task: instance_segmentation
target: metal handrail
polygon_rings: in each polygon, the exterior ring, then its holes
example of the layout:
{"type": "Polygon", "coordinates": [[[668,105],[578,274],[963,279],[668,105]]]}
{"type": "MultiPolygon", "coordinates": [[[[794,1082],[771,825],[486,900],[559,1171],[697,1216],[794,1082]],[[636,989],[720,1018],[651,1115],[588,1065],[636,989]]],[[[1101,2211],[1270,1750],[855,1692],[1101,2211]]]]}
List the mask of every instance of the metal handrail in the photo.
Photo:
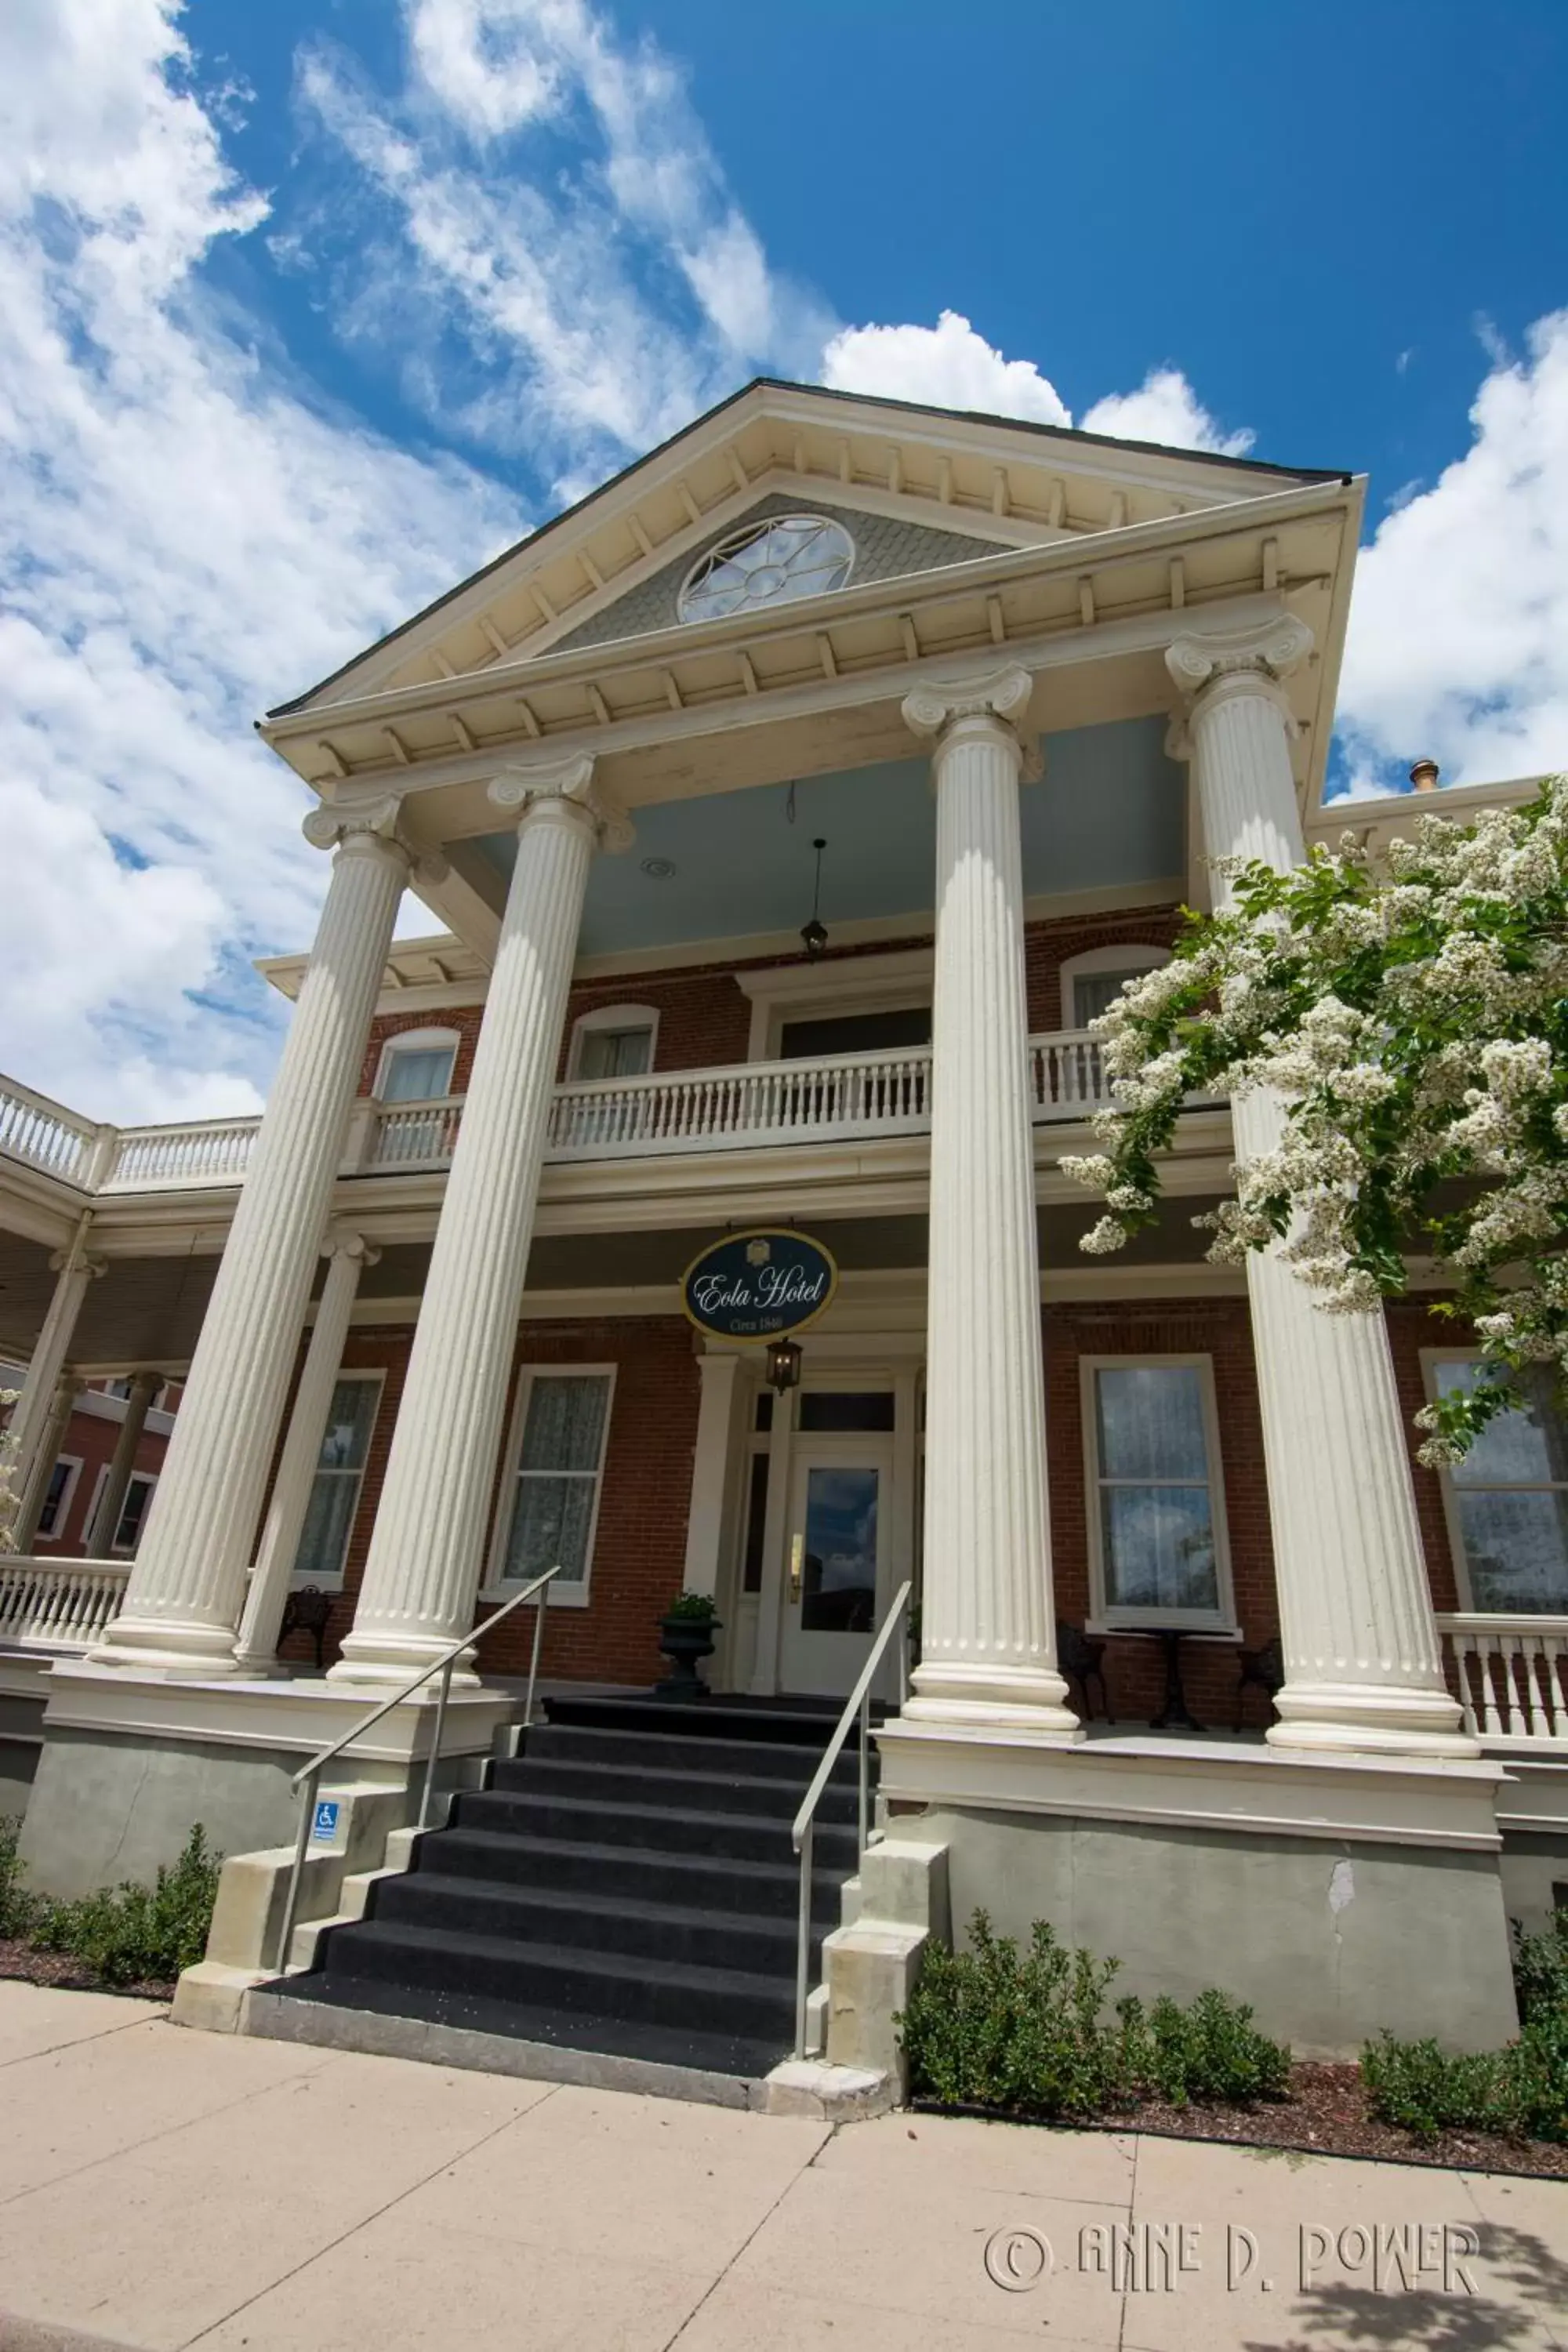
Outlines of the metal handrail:
{"type": "Polygon", "coordinates": [[[549,1586],[563,1570],[558,1562],[452,1645],[332,1743],[318,1752],[291,1777],[290,1786],[301,1791],[293,1862],[275,1960],[276,1972],[283,1974],[291,1943],[319,1780],[323,1768],[438,1673],[442,1678],[426,1761],[417,1823],[419,1830],[426,1828],[437,1765],[439,1758],[453,1668],[458,1657],[478,1639],[537,1593],[544,1592],[536,1617],[523,1718],[524,1728],[531,1725],[549,1586]]]}
{"type": "MultiPolygon", "coordinates": [[[[812,1896],[812,1861],[816,1811],[852,1724],[858,1714],[858,1850],[863,1853],[868,1842],[868,1781],[870,1686],[892,1633],[910,1600],[913,1580],[906,1580],[894,1597],[793,1824],[793,1847],[801,1859],[797,1933],[795,2057],[805,2057],[812,1896]]],[[[900,1706],[907,1697],[907,1653],[900,1649],[900,1706]]]]}

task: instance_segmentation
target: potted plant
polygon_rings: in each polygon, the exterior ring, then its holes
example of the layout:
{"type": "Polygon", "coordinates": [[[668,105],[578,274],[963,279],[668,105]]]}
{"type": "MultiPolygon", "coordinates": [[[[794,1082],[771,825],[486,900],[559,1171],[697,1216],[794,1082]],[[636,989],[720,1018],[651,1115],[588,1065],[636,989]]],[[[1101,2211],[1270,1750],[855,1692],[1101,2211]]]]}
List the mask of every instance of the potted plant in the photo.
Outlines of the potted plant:
{"type": "Polygon", "coordinates": [[[715,1633],[721,1628],[713,1596],[690,1591],[680,1593],[661,1619],[659,1652],[672,1663],[673,1674],[656,1686],[659,1696],[688,1701],[707,1696],[706,1687],[697,1673],[697,1662],[713,1654],[715,1633]]]}

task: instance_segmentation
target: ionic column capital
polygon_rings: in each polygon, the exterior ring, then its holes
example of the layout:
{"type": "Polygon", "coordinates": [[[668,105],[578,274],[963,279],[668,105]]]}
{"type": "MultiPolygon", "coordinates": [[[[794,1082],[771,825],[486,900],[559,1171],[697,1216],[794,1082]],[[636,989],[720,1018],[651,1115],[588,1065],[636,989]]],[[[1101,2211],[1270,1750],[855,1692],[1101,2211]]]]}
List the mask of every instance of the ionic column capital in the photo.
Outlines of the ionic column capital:
{"type": "MultiPolygon", "coordinates": [[[[1231,693],[1248,693],[1274,702],[1293,735],[1296,725],[1281,684],[1309,656],[1315,641],[1310,628],[1295,614],[1282,614],[1261,625],[1241,630],[1189,635],[1174,639],[1165,649],[1166,668],[1193,716],[1231,693]]],[[[1167,755],[1179,760],[1192,757],[1191,736],[1182,716],[1173,721],[1165,745],[1167,755]]]]}
{"type": "Polygon", "coordinates": [[[321,1255],[329,1259],[345,1258],[356,1261],[362,1270],[367,1270],[380,1262],[382,1252],[368,1242],[363,1234],[354,1230],[332,1228],[324,1235],[321,1247],[321,1255]]]}
{"type": "Polygon", "coordinates": [[[54,1273],[83,1273],[90,1279],[100,1278],[107,1269],[107,1259],[74,1246],[52,1252],[47,1260],[49,1270],[54,1273]]]}
{"type": "Polygon", "coordinates": [[[336,850],[342,856],[355,855],[393,859],[405,873],[415,866],[417,855],[400,835],[401,803],[392,795],[377,802],[355,806],[324,804],[308,813],[300,827],[308,842],[317,848],[336,850]]]}
{"type": "Polygon", "coordinates": [[[500,810],[517,811],[520,832],[531,819],[575,817],[589,824],[597,845],[614,854],[629,849],[636,836],[630,819],[609,794],[595,783],[596,762],[590,754],[577,753],[552,761],[507,767],[489,785],[489,798],[500,810]]]}
{"type": "Polygon", "coordinates": [[[976,722],[984,731],[1003,733],[1025,755],[1016,728],[1034,693],[1032,675],[1018,664],[1011,664],[994,671],[957,678],[924,680],[903,699],[900,715],[912,732],[931,740],[938,751],[962,722],[976,722]]]}

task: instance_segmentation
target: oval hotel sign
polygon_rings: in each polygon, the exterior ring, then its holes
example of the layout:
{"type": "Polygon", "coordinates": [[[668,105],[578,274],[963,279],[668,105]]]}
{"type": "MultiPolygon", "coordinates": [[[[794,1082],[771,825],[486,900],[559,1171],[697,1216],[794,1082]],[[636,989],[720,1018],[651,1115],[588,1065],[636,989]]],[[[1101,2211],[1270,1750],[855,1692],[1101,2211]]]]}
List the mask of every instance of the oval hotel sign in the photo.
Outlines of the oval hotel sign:
{"type": "Polygon", "coordinates": [[[724,1339],[767,1340],[797,1331],[822,1314],[830,1303],[837,1286],[838,1268],[825,1246],[795,1232],[766,1230],[729,1235],[705,1248],[686,1270],[682,1285],[682,1302],[689,1318],[706,1333],[724,1339]]]}

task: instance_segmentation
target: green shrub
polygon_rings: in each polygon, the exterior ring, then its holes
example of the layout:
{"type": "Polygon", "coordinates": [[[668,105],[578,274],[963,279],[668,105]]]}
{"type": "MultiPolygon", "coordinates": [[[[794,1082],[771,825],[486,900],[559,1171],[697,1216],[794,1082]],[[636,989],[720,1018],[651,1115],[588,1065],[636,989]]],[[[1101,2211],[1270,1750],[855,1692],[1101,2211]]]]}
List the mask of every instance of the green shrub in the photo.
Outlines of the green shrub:
{"type": "Polygon", "coordinates": [[[1568,1906],[1555,1909],[1550,1927],[1534,1937],[1524,1933],[1517,1921],[1512,1924],[1515,1945],[1513,1966],[1515,1986],[1521,2022],[1553,2014],[1568,2014],[1568,1906]]]}
{"type": "Polygon", "coordinates": [[[1517,2040],[1498,2052],[1456,2054],[1444,2053],[1432,2039],[1404,2043],[1386,2032],[1363,2051],[1360,2069],[1374,2115],[1427,2142],[1452,2129],[1561,2143],[1568,2142],[1568,2007],[1531,2015],[1517,2040]]]}
{"type": "Polygon", "coordinates": [[[204,1957],[223,1858],[209,1852],[203,1827],[198,1822],[174,1866],[159,1868],[153,1888],[128,1881],[78,1900],[47,1905],[34,1931],[34,1940],[40,1948],[76,1956],[110,1985],[171,1980],[204,1957]]]}
{"type": "Polygon", "coordinates": [[[21,1822],[16,1818],[0,1818],[0,1937],[22,1939],[33,1934],[44,1907],[40,1899],[23,1885],[24,1869],[17,1853],[21,1822]]]}
{"type": "Polygon", "coordinates": [[[1089,2116],[1154,2095],[1183,2105],[1194,2099],[1244,2104],[1282,2092],[1289,2075],[1289,2053],[1256,2032],[1248,2009],[1217,1991],[1203,1992],[1187,2009],[1163,1999],[1148,2011],[1133,1998],[1118,2004],[1113,2023],[1104,2016],[1106,1995],[1120,1963],[1062,1947],[1047,1922],[1035,1922],[1026,1953],[1011,1938],[995,1937],[982,1910],[971,1922],[971,1948],[961,1953],[933,1943],[900,2023],[914,2092],[943,2102],[1052,2116],[1089,2116]]]}

